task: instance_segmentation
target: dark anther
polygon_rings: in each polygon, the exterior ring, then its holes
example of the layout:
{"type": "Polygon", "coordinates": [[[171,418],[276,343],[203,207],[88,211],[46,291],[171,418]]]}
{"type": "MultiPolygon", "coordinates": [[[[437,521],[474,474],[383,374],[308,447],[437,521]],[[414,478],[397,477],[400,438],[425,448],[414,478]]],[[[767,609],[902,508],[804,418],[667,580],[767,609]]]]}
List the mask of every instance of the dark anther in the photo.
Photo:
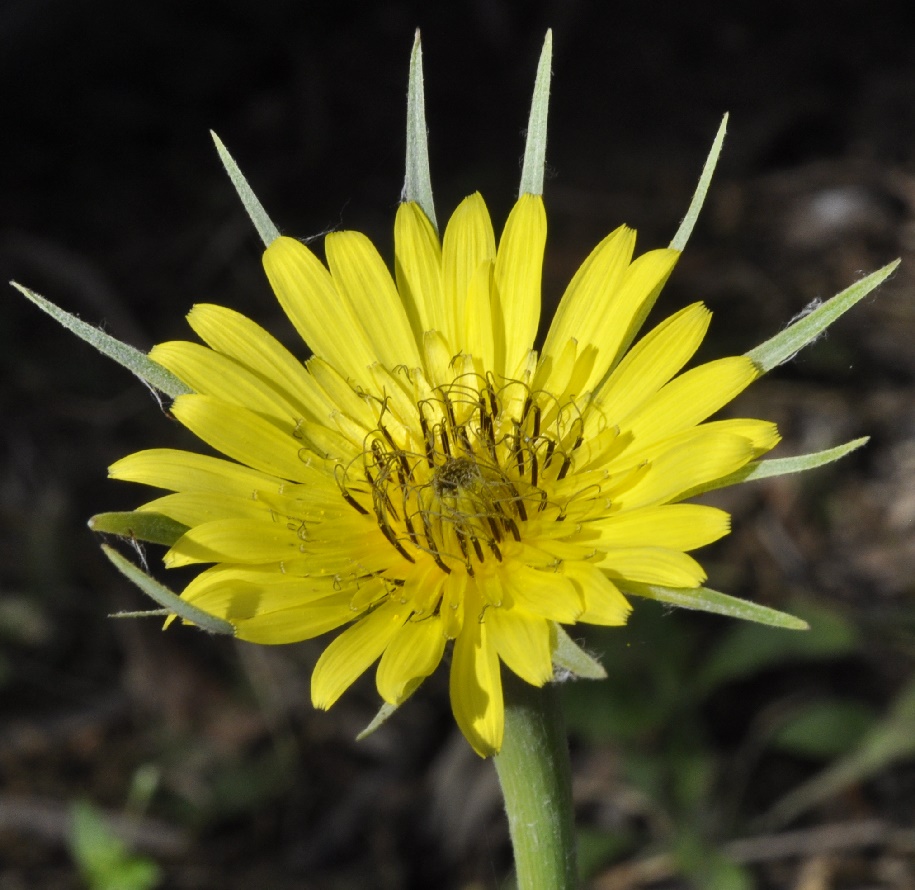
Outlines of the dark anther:
{"type": "Polygon", "coordinates": [[[490,413],[493,419],[497,419],[499,412],[499,406],[496,395],[491,386],[487,386],[486,391],[490,405],[490,413]]]}
{"type": "Polygon", "coordinates": [[[544,460],[544,469],[548,468],[551,463],[556,446],[556,442],[552,439],[548,439],[547,442],[546,452],[544,460]]]}
{"type": "Polygon", "coordinates": [[[411,541],[415,546],[419,547],[418,539],[410,517],[406,512],[406,497],[404,500],[404,523],[411,541]]]}
{"type": "Polygon", "coordinates": [[[341,494],[345,501],[359,513],[362,515],[368,515],[370,512],[357,502],[345,489],[341,487],[341,494]]]}
{"type": "Polygon", "coordinates": [[[459,527],[455,529],[456,536],[464,559],[469,563],[469,556],[466,544],[465,534],[459,527]]]}
{"type": "Polygon", "coordinates": [[[491,532],[492,536],[495,541],[500,541],[502,538],[502,534],[496,521],[493,516],[486,515],[484,518],[491,532]]]}
{"type": "Polygon", "coordinates": [[[411,563],[415,563],[415,559],[407,552],[397,539],[389,525],[380,521],[379,522],[379,527],[386,538],[401,555],[411,563]]]}
{"type": "Polygon", "coordinates": [[[510,481],[506,480],[506,483],[512,495],[515,508],[522,521],[527,521],[527,515],[524,503],[517,489],[510,481]]]}
{"type": "Polygon", "coordinates": [[[521,428],[519,423],[515,422],[514,426],[515,428],[513,447],[512,449],[515,457],[519,473],[522,477],[524,474],[524,458],[521,446],[521,428]]]}
{"type": "Polygon", "coordinates": [[[434,468],[434,438],[424,414],[423,406],[424,402],[418,405],[420,423],[425,445],[425,452],[428,465],[430,469],[434,468]]]}
{"type": "Polygon", "coordinates": [[[510,517],[506,517],[503,521],[516,542],[521,542],[521,537],[520,532],[516,523],[510,517]]]}

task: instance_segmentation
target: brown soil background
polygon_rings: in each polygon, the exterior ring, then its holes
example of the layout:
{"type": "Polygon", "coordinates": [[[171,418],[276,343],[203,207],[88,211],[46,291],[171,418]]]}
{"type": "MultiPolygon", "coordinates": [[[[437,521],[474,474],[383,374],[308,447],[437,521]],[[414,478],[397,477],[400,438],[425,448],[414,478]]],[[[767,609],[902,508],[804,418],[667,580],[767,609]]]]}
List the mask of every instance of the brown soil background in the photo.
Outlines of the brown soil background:
{"type": "MultiPolygon", "coordinates": [[[[725,686],[692,715],[706,729],[701,748],[723,774],[753,746],[763,716],[792,696],[851,695],[883,716],[915,670],[915,390],[915,34],[903,3],[632,4],[580,2],[328,5],[284,0],[188,4],[5,0],[0,7],[0,270],[141,349],[188,333],[182,317],[195,301],[215,301],[243,311],[294,344],[260,270],[258,243],[213,152],[207,129],[219,132],[283,231],[305,238],[339,226],[366,231],[389,257],[393,217],[401,187],[407,62],[415,26],[423,28],[430,151],[440,220],[468,193],[481,190],[499,226],[515,196],[533,73],[544,30],[556,33],[546,199],[550,229],[544,291],[552,303],[592,245],[622,221],[638,228],[642,249],[667,244],[682,216],[721,115],[731,111],[730,131],[708,205],[655,317],[702,298],[716,313],[707,355],[746,350],[771,335],[807,305],[901,255],[901,271],[817,344],[744,395],[739,413],[778,420],[785,440],[777,456],[806,452],[869,434],[869,447],[817,475],[735,489],[718,500],[735,513],[734,533],[705,556],[711,585],[780,608],[810,602],[856,627],[855,647],[840,656],[780,664],[725,686]]],[[[166,888],[484,888],[504,886],[510,858],[491,766],[470,755],[449,717],[443,676],[435,677],[393,721],[365,743],[352,740],[377,707],[371,680],[360,684],[329,714],[313,712],[307,679],[321,643],[267,650],[180,629],[162,635],[154,623],[110,621],[107,613],[146,605],[104,560],[84,521],[96,511],[132,508],[145,494],[104,478],[108,463],[142,446],[192,445],[136,381],[64,332],[10,289],[0,313],[0,890],[81,887],[66,847],[68,806],[81,798],[121,816],[138,774],[157,778],[133,843],[161,864],[166,888]]],[[[807,831],[792,853],[744,862],[753,885],[764,888],[907,888],[915,886],[915,773],[909,752],[772,832],[807,831]],[[832,845],[810,830],[876,824],[866,840],[832,845]]],[[[581,829],[636,838],[593,870],[594,887],[682,887],[687,879],[649,857],[677,846],[661,805],[636,801],[617,743],[574,729],[573,754],[581,829]]],[[[752,820],[823,764],[766,750],[742,778],[745,790],[731,815],[695,829],[710,851],[755,833],[752,820]]],[[[637,602],[644,615],[610,642],[663,662],[683,639],[700,651],[729,631],[725,619],[666,614],[637,602]]],[[[651,693],[637,670],[625,682],[651,693]]]]}

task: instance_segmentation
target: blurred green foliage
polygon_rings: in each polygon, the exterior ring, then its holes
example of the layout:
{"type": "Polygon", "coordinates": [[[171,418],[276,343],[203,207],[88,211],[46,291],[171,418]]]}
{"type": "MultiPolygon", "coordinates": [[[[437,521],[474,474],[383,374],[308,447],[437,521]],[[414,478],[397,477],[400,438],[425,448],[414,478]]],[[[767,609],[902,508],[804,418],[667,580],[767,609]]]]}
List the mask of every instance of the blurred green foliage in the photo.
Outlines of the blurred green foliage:
{"type": "Polygon", "coordinates": [[[618,758],[617,791],[634,803],[603,832],[592,827],[580,840],[583,874],[592,876],[607,864],[631,856],[661,851],[669,854],[693,886],[740,890],[754,886],[752,872],[717,853],[724,842],[760,828],[777,828],[851,784],[868,778],[897,759],[915,752],[915,685],[905,688],[886,714],[852,694],[833,695],[827,683],[793,687],[786,679],[794,668],[799,672],[855,662],[866,648],[861,632],[839,612],[805,603],[793,604],[791,610],[811,623],[810,632],[790,632],[748,623],[733,623],[722,633],[708,620],[640,602],[624,634],[617,629],[589,633],[585,644],[605,665],[609,679],[600,683],[577,682],[564,685],[566,714],[571,736],[611,750],[618,758]],[[754,771],[766,755],[796,757],[807,769],[825,768],[797,787],[766,789],[776,799],[745,801],[754,771]],[[753,690],[746,710],[740,708],[743,689],[753,690]],[[771,807],[762,817],[751,809],[771,807]]]}
{"type": "Polygon", "coordinates": [[[125,843],[114,833],[102,813],[91,803],[82,800],[72,805],[69,843],[71,852],[88,890],[151,890],[159,885],[162,874],[157,864],[150,859],[133,854],[125,843]]]}

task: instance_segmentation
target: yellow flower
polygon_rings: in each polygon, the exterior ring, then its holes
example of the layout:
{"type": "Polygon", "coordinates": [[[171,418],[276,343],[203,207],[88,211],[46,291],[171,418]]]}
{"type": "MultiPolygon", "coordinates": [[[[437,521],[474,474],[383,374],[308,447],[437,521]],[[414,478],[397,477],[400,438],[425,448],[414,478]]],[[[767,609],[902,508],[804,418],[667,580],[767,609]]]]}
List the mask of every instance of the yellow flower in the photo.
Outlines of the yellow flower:
{"type": "Polygon", "coordinates": [[[325,238],[326,266],[301,242],[280,236],[264,252],[265,271],[283,308],[315,356],[303,364],[254,322],[222,306],[195,305],[188,320],[205,345],[173,341],[157,346],[150,355],[194,391],[173,402],[174,417],[228,460],[173,450],[140,451],[112,465],[111,476],[173,491],[141,507],[189,527],[166,555],[166,565],[210,564],[181,595],[201,610],[231,622],[240,640],[283,644],[344,628],[325,650],[312,675],[314,705],[329,708],[353,681],[377,661],[376,682],[383,701],[397,705],[437,668],[451,643],[450,694],[456,720],[478,754],[498,752],[503,735],[502,665],[537,687],[552,679],[558,623],[624,624],[630,608],[619,587],[637,583],[695,589],[707,576],[688,552],[726,535],[730,517],[715,507],[678,503],[693,490],[733,473],[777,444],[775,426],[759,420],[705,421],[760,374],[748,356],[724,358],[681,373],[705,335],[711,314],[700,302],[685,308],[630,345],[680,254],[674,249],[653,250],[633,260],[635,233],[621,226],[596,246],[566,289],[540,354],[533,347],[539,321],[546,220],[541,197],[523,194],[513,209],[497,244],[484,200],[476,193],[460,203],[441,240],[417,203],[402,203],[395,222],[395,281],[370,241],[359,232],[336,232],[325,238]]]}
{"type": "Polygon", "coordinates": [[[326,267],[303,243],[281,236],[218,137],[216,148],[266,248],[263,264],[280,303],[314,356],[304,364],[253,321],[225,307],[198,304],[188,318],[203,343],[164,342],[146,356],[14,281],[18,291],[86,342],[174,400],[172,412],[181,423],[227,459],[162,448],[130,455],[111,466],[111,476],[172,491],[130,513],[103,513],[89,521],[95,530],[170,546],[167,566],[208,565],[178,597],[110,547],[102,546],[112,563],[163,608],[118,616],[161,615],[258,643],[288,643],[342,629],[320,657],[311,680],[314,704],[325,709],[377,661],[376,686],[385,703],[367,733],[413,692],[450,652],[450,694],[456,720],[475,751],[485,756],[499,751],[503,736],[502,666],[537,687],[560,671],[594,679],[606,673],[562,628],[567,624],[624,625],[629,594],[796,630],[807,627],[801,619],[703,587],[705,572],[688,553],[727,534],[730,517],[719,509],[682,502],[706,489],[824,466],[866,443],[866,437],[813,454],[757,462],[780,438],[773,424],[753,419],[707,420],[755,379],[794,356],[894,272],[898,260],[859,280],[748,353],[683,370],[704,338],[711,313],[694,303],[635,340],[688,238],[703,202],[724,137],[725,115],[689,209],[669,247],[634,257],[635,232],[622,225],[593,249],[565,291],[541,349],[536,350],[546,225],[542,194],[552,37],[547,31],[535,83],[518,200],[497,243],[486,206],[476,193],[460,204],[439,241],[429,173],[419,36],[411,55],[404,199],[396,217],[394,278],[369,240],[357,232],[335,232],[325,239],[326,267]]]}

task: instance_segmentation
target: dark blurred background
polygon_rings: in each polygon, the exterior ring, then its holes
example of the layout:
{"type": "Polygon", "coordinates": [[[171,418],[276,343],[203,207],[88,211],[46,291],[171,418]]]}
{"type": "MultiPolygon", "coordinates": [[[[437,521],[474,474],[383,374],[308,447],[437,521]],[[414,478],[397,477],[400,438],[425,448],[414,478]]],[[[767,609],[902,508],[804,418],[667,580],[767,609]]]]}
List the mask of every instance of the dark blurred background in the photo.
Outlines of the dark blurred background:
{"type": "MultiPolygon", "coordinates": [[[[704,355],[746,350],[774,333],[801,309],[901,255],[902,270],[819,343],[743,395],[736,412],[779,421],[785,440],[776,456],[812,451],[870,433],[869,447],[824,471],[729,490],[714,501],[735,512],[734,534],[702,555],[712,586],[809,617],[807,635],[762,629],[638,602],[630,627],[586,636],[611,670],[610,681],[566,689],[583,870],[594,888],[910,888],[915,886],[915,538],[915,301],[915,33],[902,2],[706,3],[501,2],[322,4],[290,1],[130,4],[108,0],[4,0],[0,5],[0,270],[137,347],[190,334],[182,317],[195,301],[214,301],[241,310],[295,344],[260,271],[259,242],[218,163],[207,130],[219,132],[282,231],[305,238],[338,227],[362,229],[390,256],[392,223],[402,183],[407,65],[415,27],[422,27],[431,159],[440,222],[469,191],[482,190],[498,228],[515,198],[534,71],[545,28],[554,28],[545,302],[553,304],[591,246],[622,221],[638,228],[643,249],[667,244],[684,212],[722,113],[731,111],[730,133],[703,218],[656,312],[661,316],[703,298],[717,313],[704,355]]],[[[142,446],[193,446],[138,382],[79,342],[10,289],[0,306],[0,890],[35,888],[493,888],[507,886],[510,857],[493,770],[469,751],[450,718],[443,670],[374,737],[352,741],[378,706],[370,676],[327,715],[311,710],[307,679],[323,642],[267,650],[151,622],[107,620],[107,613],[147,605],[105,561],[84,522],[96,511],[132,508],[149,493],[105,480],[106,465],[142,446]]]]}

